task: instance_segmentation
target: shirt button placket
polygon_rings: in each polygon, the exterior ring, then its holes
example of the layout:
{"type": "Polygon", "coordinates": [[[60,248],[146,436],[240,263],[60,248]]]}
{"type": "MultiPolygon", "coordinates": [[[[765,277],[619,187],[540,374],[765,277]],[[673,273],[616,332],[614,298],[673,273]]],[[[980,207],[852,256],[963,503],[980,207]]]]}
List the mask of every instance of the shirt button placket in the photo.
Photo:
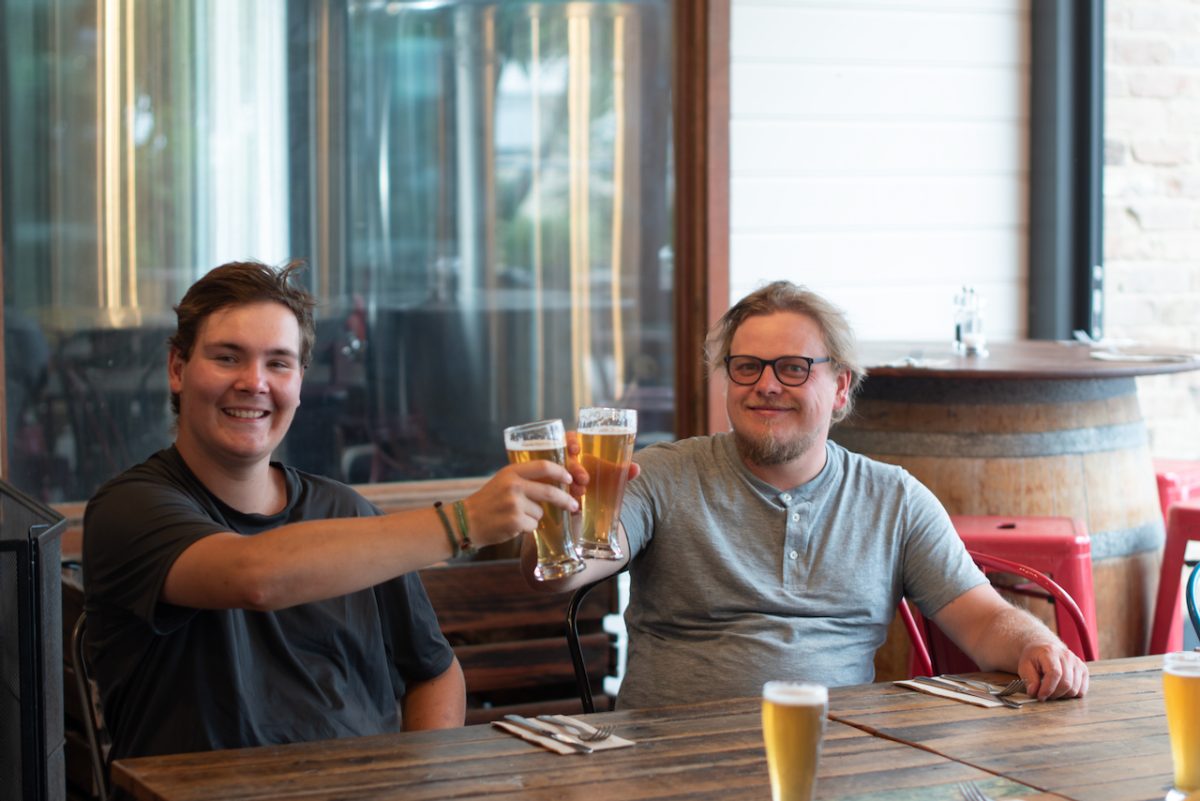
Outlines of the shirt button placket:
{"type": "Polygon", "coordinates": [[[803,535],[800,529],[801,521],[801,514],[791,505],[792,497],[789,493],[784,493],[779,496],[779,500],[785,504],[785,539],[783,553],[783,571],[785,588],[794,590],[803,589],[803,581],[799,571],[799,559],[803,535]]]}

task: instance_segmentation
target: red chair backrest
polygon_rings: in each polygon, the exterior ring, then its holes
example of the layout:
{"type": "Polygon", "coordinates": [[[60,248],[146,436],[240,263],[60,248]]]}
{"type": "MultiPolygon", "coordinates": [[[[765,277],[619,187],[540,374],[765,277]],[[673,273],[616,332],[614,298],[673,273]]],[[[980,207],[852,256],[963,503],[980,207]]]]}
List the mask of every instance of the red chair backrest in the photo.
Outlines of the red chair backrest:
{"type": "MultiPolygon", "coordinates": [[[[910,663],[910,672],[915,676],[979,671],[979,667],[965,654],[931,621],[909,611],[906,603],[901,601],[900,612],[913,643],[913,657],[910,663]]],[[[1074,599],[1056,582],[1044,573],[1016,562],[985,554],[969,552],[972,558],[985,574],[1002,573],[1018,576],[1041,587],[1052,598],[1054,603],[1066,610],[1077,631],[1080,644],[1079,657],[1085,661],[1094,661],[1097,657],[1096,645],[1082,613],[1074,599]]]]}

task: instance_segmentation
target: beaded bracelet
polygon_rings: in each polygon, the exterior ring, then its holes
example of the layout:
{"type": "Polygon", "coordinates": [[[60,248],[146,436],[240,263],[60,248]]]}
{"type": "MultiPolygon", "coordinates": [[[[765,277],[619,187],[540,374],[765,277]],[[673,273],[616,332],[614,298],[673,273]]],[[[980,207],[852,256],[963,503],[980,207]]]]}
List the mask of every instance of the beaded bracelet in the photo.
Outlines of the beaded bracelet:
{"type": "Polygon", "coordinates": [[[448,540],[452,550],[452,558],[457,556],[462,552],[458,541],[454,534],[451,524],[443,508],[443,503],[439,500],[434,503],[434,508],[440,518],[448,540]]]}
{"type": "Polygon", "coordinates": [[[464,501],[454,501],[453,506],[460,528],[462,536],[461,547],[461,551],[469,555],[474,554],[477,550],[473,544],[469,536],[469,529],[464,501]]]}

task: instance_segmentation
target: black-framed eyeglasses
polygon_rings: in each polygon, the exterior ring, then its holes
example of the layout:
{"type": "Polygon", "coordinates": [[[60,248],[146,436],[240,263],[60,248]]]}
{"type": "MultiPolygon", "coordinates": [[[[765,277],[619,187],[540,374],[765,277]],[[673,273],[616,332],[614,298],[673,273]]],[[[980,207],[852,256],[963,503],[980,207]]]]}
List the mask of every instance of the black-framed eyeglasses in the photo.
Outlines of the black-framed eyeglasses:
{"type": "Polygon", "coordinates": [[[730,380],[739,385],[752,385],[757,383],[766,367],[771,366],[778,381],[785,386],[795,387],[805,384],[811,373],[812,365],[833,361],[830,357],[783,356],[768,360],[748,355],[729,355],[724,360],[730,380]]]}

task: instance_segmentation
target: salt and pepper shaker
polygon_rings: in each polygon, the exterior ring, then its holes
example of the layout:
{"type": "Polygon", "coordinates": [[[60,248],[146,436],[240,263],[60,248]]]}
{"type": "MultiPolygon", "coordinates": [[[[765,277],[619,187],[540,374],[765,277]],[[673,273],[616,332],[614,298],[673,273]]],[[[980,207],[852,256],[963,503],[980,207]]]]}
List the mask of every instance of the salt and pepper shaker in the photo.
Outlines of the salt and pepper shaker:
{"type": "Polygon", "coordinates": [[[982,301],[972,286],[963,286],[960,292],[955,297],[954,328],[955,334],[953,346],[955,352],[967,356],[987,356],[986,337],[982,312],[982,301]]]}

